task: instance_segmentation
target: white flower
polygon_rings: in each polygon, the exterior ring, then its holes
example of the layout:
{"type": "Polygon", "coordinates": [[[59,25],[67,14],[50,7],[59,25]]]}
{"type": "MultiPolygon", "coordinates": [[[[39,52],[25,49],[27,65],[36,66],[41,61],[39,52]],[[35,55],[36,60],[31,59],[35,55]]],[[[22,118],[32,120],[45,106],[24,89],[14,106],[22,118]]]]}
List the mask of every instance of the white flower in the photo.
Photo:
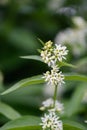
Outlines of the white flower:
{"type": "Polygon", "coordinates": [[[51,110],[48,114],[44,114],[44,117],[41,117],[42,123],[39,124],[42,125],[42,129],[44,130],[48,129],[49,130],[63,130],[63,127],[61,119],[60,121],[59,118],[55,113],[56,112],[51,112],[51,110]]]}
{"type": "Polygon", "coordinates": [[[56,111],[60,113],[64,113],[63,112],[64,109],[63,104],[56,100],[55,103],[55,107],[54,104],[54,100],[51,98],[47,99],[47,100],[42,102],[42,107],[39,109],[42,110],[48,109],[52,111],[56,111]]]}
{"type": "Polygon", "coordinates": [[[56,66],[57,61],[62,61],[62,59],[66,59],[65,56],[67,55],[68,51],[68,49],[67,51],[65,46],[57,45],[57,44],[54,46],[51,45],[54,44],[50,41],[49,41],[47,42],[46,42],[44,46],[42,51],[41,52],[41,56],[43,61],[48,64],[48,66],[52,67],[56,66]]]}
{"type": "Polygon", "coordinates": [[[49,40],[50,41],[46,42],[44,47],[42,48],[45,50],[53,49],[52,48],[52,44],[54,43],[49,40]]]}
{"type": "Polygon", "coordinates": [[[51,52],[47,50],[44,51],[41,51],[41,56],[43,61],[49,65],[47,66],[52,66],[54,63],[54,59],[53,61],[54,57],[51,56],[51,52]]]}
{"type": "Polygon", "coordinates": [[[62,84],[63,82],[64,84],[64,76],[61,71],[59,73],[57,68],[57,71],[55,67],[50,71],[52,72],[48,71],[45,73],[44,74],[43,78],[45,78],[45,81],[48,82],[49,85],[53,86],[57,85],[58,87],[58,85],[61,86],[62,84]]]}
{"type": "Polygon", "coordinates": [[[66,50],[66,46],[63,46],[55,44],[56,48],[55,46],[53,53],[54,51],[55,59],[60,61],[61,63],[62,61],[62,59],[66,59],[66,57],[64,57],[68,54],[68,50],[66,50]]]}
{"type": "Polygon", "coordinates": [[[42,102],[42,105],[44,106],[40,107],[44,109],[43,110],[47,108],[53,107],[53,99],[51,98],[48,99],[42,102]]]}
{"type": "Polygon", "coordinates": [[[53,66],[55,63],[55,57],[51,54],[53,53],[52,44],[54,44],[50,41],[49,41],[47,42],[46,42],[44,46],[42,51],[41,52],[41,56],[43,61],[49,65],[47,66],[53,66]]]}

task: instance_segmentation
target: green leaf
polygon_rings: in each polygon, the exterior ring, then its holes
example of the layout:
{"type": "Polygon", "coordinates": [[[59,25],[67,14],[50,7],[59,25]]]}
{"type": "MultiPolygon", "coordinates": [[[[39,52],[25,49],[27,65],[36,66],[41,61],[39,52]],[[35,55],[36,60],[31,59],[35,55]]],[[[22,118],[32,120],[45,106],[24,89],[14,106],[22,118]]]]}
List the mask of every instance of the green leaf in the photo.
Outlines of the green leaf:
{"type": "Polygon", "coordinates": [[[76,74],[65,74],[65,80],[80,81],[84,81],[87,82],[87,76],[76,74]]]}
{"type": "MultiPolygon", "coordinates": [[[[26,87],[30,85],[44,83],[45,82],[43,78],[42,79],[42,75],[37,75],[39,76],[36,76],[24,79],[13,85],[12,87],[5,91],[0,94],[3,95],[4,95],[14,91],[22,87],[26,87]]],[[[87,76],[86,76],[75,74],[72,75],[68,74],[66,75],[65,76],[65,80],[79,81],[86,81],[87,83],[87,76]]]]}
{"type": "Polygon", "coordinates": [[[2,93],[1,95],[4,95],[14,91],[22,87],[24,87],[35,84],[39,84],[44,82],[44,79],[41,78],[43,77],[39,75],[37,76],[36,76],[29,78],[24,79],[20,81],[7,90],[2,93]]]}
{"type": "Polygon", "coordinates": [[[20,58],[28,59],[35,60],[39,61],[44,63],[40,56],[34,55],[30,55],[32,56],[20,56],[20,58]]]}
{"type": "MultiPolygon", "coordinates": [[[[20,118],[13,121],[11,121],[6,124],[2,127],[1,128],[0,130],[42,130],[41,125],[40,127],[41,119],[39,117],[31,116],[24,116],[20,118]]],[[[86,128],[82,125],[76,122],[70,121],[63,121],[64,125],[63,126],[64,130],[86,130],[86,128]]]]}
{"type": "Polygon", "coordinates": [[[24,116],[20,118],[9,122],[2,127],[1,130],[41,130],[41,126],[39,125],[41,121],[40,118],[33,116],[24,116]]]}
{"type": "Polygon", "coordinates": [[[38,41],[44,46],[45,43],[39,38],[38,37],[38,41]]]}
{"type": "Polygon", "coordinates": [[[73,115],[71,114],[74,114],[79,111],[79,108],[81,108],[81,104],[84,94],[87,89],[87,84],[86,83],[82,84],[84,83],[80,84],[80,85],[76,87],[76,89],[71,98],[67,106],[65,111],[66,113],[65,112],[66,116],[70,116],[69,117],[73,115]]]}
{"type": "Polygon", "coordinates": [[[20,117],[21,115],[15,110],[8,105],[2,102],[0,102],[0,113],[6,117],[11,120],[13,120],[20,117]]]}
{"type": "Polygon", "coordinates": [[[60,62],[59,65],[60,67],[65,66],[73,68],[77,68],[77,66],[70,64],[66,62],[60,62]]]}
{"type": "Polygon", "coordinates": [[[67,120],[69,121],[63,121],[64,123],[64,128],[63,126],[64,130],[86,130],[86,128],[82,125],[79,123],[73,121],[67,120]]]}
{"type": "MultiPolygon", "coordinates": [[[[32,56],[21,56],[21,58],[27,59],[36,60],[44,63],[40,56],[34,55],[30,55],[32,56]]],[[[65,66],[69,67],[76,68],[76,66],[71,64],[69,64],[65,62],[60,62],[58,63],[60,67],[65,66]]]]}

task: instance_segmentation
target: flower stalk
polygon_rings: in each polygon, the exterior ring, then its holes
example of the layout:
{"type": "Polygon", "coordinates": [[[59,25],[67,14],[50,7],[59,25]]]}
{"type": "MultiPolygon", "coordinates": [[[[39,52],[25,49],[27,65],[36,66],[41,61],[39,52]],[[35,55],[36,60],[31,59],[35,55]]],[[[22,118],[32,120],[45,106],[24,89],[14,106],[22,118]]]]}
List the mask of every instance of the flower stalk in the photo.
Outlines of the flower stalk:
{"type": "Polygon", "coordinates": [[[56,84],[54,91],[54,96],[53,97],[54,103],[53,107],[55,107],[55,103],[57,98],[57,90],[58,86],[56,84]]]}

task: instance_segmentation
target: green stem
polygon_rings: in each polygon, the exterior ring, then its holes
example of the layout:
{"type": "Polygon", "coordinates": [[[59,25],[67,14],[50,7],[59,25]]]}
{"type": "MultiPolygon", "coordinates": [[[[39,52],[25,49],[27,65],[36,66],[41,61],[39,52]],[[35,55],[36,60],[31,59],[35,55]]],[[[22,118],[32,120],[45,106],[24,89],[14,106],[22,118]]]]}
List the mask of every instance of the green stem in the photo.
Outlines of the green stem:
{"type": "Polygon", "coordinates": [[[57,98],[57,86],[58,88],[57,84],[55,87],[53,99],[54,100],[54,104],[53,107],[55,107],[55,103],[57,98]]]}

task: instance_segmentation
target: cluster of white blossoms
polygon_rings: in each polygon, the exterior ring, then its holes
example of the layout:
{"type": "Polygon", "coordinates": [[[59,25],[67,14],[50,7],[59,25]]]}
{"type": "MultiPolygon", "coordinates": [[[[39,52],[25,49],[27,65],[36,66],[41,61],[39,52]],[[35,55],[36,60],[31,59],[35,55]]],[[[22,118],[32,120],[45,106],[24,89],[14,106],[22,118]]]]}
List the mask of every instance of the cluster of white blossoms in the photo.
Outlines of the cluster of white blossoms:
{"type": "Polygon", "coordinates": [[[51,111],[55,111],[59,113],[63,113],[64,108],[63,104],[56,100],[55,103],[55,107],[54,104],[54,100],[51,98],[48,99],[42,102],[42,108],[41,106],[40,110],[44,110],[49,109],[51,111]]]}
{"type": "Polygon", "coordinates": [[[54,71],[54,67],[51,71],[52,72],[48,71],[46,72],[43,77],[48,84],[49,85],[54,85],[52,86],[58,85],[56,86],[61,86],[62,83],[64,83],[64,76],[60,70],[60,72],[54,71]]]}
{"type": "Polygon", "coordinates": [[[41,118],[42,122],[40,125],[42,125],[43,130],[47,130],[45,129],[50,130],[63,130],[63,127],[61,119],[60,121],[59,118],[55,113],[56,112],[51,112],[50,110],[48,114],[44,114],[44,117],[41,118]]]}
{"type": "MultiPolygon", "coordinates": [[[[46,81],[50,86],[54,86],[54,88],[59,87],[64,83],[64,74],[63,76],[62,71],[58,70],[60,69],[58,64],[64,60],[62,59],[66,59],[66,57],[65,57],[68,53],[68,49],[67,51],[66,46],[56,45],[58,44],[53,45],[53,42],[49,41],[48,42],[47,41],[41,51],[41,57],[44,62],[48,64],[49,67],[51,67],[51,71],[46,71],[48,72],[44,73],[43,78],[45,79],[45,83],[46,81]]],[[[56,97],[55,93],[57,93],[57,90],[56,92],[55,90],[54,95],[55,98],[51,99],[53,98],[46,99],[48,100],[42,102],[42,108],[41,106],[40,110],[47,110],[47,115],[45,112],[44,117],[41,118],[42,122],[40,125],[42,125],[42,129],[45,130],[63,130],[63,127],[61,119],[60,121],[58,115],[56,113],[60,114],[63,113],[64,108],[62,103],[60,103],[57,99],[56,101],[56,97]]]]}
{"type": "Polygon", "coordinates": [[[43,61],[49,65],[47,66],[53,67],[57,64],[58,60],[60,62],[62,62],[63,59],[66,59],[65,55],[66,56],[68,52],[68,50],[66,50],[66,46],[62,46],[57,44],[56,43],[54,47],[53,44],[53,42],[49,41],[45,43],[45,47],[44,45],[42,52],[41,50],[41,56],[43,61]]]}
{"type": "Polygon", "coordinates": [[[66,57],[65,57],[68,53],[68,49],[67,51],[66,46],[57,45],[57,44],[53,46],[53,42],[49,41],[45,43],[45,47],[44,45],[42,52],[41,50],[41,56],[43,61],[48,64],[48,67],[49,65],[52,69],[50,73],[50,71],[48,71],[44,74],[43,78],[45,78],[45,81],[49,83],[47,84],[53,85],[53,86],[57,85],[61,86],[62,83],[64,83],[63,79],[64,81],[64,76],[60,70],[59,72],[58,64],[60,61],[61,63],[63,59],[66,59],[66,57]]]}

